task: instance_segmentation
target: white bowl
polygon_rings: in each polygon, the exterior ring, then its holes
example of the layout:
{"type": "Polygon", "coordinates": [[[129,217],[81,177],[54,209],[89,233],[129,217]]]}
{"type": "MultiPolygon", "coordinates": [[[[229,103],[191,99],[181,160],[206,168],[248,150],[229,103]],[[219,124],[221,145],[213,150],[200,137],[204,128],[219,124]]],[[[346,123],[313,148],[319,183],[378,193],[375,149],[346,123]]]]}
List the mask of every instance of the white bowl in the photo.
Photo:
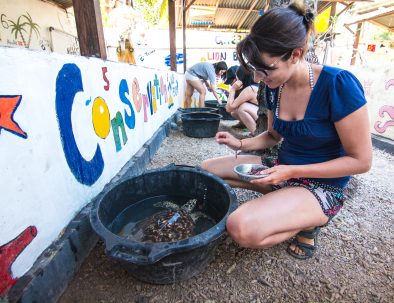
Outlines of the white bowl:
{"type": "Polygon", "coordinates": [[[259,179],[268,176],[268,174],[260,174],[254,175],[249,172],[253,169],[267,169],[268,167],[263,165],[257,164],[241,164],[234,167],[234,171],[241,179],[245,181],[249,181],[255,179],[259,179]]]}

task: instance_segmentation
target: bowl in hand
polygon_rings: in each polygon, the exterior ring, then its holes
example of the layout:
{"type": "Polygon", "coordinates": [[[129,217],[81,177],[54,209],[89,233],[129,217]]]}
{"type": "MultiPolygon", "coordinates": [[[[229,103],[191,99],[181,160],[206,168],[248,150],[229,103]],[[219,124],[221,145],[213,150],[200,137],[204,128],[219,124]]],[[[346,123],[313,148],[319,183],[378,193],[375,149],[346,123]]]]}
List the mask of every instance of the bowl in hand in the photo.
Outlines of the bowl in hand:
{"type": "Polygon", "coordinates": [[[263,178],[269,175],[267,174],[260,174],[260,172],[268,168],[269,167],[259,164],[240,164],[234,167],[234,171],[243,181],[247,181],[263,178]]]}

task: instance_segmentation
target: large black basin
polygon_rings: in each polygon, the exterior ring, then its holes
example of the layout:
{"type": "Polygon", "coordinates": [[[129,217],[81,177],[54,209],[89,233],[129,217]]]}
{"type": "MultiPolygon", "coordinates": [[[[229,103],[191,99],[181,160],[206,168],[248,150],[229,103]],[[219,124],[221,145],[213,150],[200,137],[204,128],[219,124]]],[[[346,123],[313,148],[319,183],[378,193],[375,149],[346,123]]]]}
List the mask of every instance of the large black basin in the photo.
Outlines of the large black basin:
{"type": "Polygon", "coordinates": [[[181,115],[181,118],[183,127],[183,131],[185,135],[189,137],[200,138],[205,138],[214,137],[218,130],[219,124],[220,124],[220,120],[222,116],[218,114],[209,112],[195,112],[191,113],[185,113],[181,115]]]}
{"type": "Polygon", "coordinates": [[[119,184],[94,203],[90,213],[90,218],[93,229],[105,243],[107,255],[121,262],[133,277],[146,282],[158,284],[168,284],[190,278],[203,271],[207,265],[214,257],[214,252],[221,236],[225,231],[225,224],[228,216],[237,206],[236,196],[231,187],[218,177],[198,168],[172,165],[164,168],[149,171],[139,176],[131,178],[119,184]],[[149,204],[152,199],[156,201],[170,199],[184,201],[196,198],[198,210],[212,218],[212,226],[186,239],[172,242],[141,242],[120,235],[121,230],[131,222],[138,221],[149,215],[146,210],[152,205],[149,204]],[[139,208],[139,211],[131,211],[139,208]]]}
{"type": "Polygon", "coordinates": [[[204,112],[219,113],[219,109],[218,108],[208,107],[199,107],[195,108],[179,108],[179,111],[182,113],[187,113],[204,112]]]}
{"type": "Polygon", "coordinates": [[[208,108],[213,108],[218,109],[219,113],[222,117],[223,120],[234,120],[236,119],[232,117],[230,113],[227,112],[225,108],[227,102],[223,101],[222,104],[219,104],[217,100],[206,100],[205,102],[205,106],[208,108]]]}

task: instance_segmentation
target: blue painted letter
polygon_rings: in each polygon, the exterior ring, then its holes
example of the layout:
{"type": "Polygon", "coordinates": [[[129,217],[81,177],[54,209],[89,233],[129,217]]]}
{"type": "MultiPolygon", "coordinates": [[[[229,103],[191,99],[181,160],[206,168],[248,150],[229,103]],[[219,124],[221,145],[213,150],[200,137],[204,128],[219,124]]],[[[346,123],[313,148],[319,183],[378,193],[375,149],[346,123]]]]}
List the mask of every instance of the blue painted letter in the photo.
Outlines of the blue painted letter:
{"type": "Polygon", "coordinates": [[[69,166],[76,179],[81,183],[87,185],[91,185],[95,183],[102,173],[104,168],[104,163],[100,147],[97,144],[97,147],[94,156],[90,161],[86,161],[81,154],[76,143],[75,138],[73,134],[72,127],[71,115],[74,98],[77,92],[83,91],[82,79],[80,69],[74,64],[65,64],[60,71],[56,80],[56,111],[63,148],[66,159],[69,166]]]}

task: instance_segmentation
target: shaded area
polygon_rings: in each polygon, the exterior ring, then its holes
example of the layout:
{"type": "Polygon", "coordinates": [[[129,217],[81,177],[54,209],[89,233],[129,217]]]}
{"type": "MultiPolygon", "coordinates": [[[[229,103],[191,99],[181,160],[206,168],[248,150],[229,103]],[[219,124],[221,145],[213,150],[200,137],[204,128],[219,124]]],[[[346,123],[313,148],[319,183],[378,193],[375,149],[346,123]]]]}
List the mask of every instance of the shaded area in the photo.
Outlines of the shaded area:
{"type": "MultiPolygon", "coordinates": [[[[97,244],[59,301],[63,303],[76,302],[248,302],[394,302],[394,264],[393,259],[394,231],[394,189],[392,183],[394,172],[394,157],[375,148],[373,167],[369,173],[354,177],[348,192],[351,197],[342,211],[327,227],[323,229],[319,238],[319,248],[314,258],[306,261],[296,260],[286,253],[286,243],[264,250],[241,249],[225,235],[221,240],[215,258],[201,274],[186,281],[172,285],[152,285],[141,282],[131,277],[121,265],[105,256],[102,242],[97,244]]],[[[185,137],[180,131],[171,131],[148,167],[155,168],[171,163],[195,165],[210,157],[234,153],[228,148],[217,144],[213,138],[200,139],[185,137]]],[[[237,197],[241,203],[259,195],[252,191],[236,189],[237,197]]],[[[229,129],[240,137],[245,135],[244,131],[230,127],[238,121],[221,121],[220,129],[229,129]]]]}

